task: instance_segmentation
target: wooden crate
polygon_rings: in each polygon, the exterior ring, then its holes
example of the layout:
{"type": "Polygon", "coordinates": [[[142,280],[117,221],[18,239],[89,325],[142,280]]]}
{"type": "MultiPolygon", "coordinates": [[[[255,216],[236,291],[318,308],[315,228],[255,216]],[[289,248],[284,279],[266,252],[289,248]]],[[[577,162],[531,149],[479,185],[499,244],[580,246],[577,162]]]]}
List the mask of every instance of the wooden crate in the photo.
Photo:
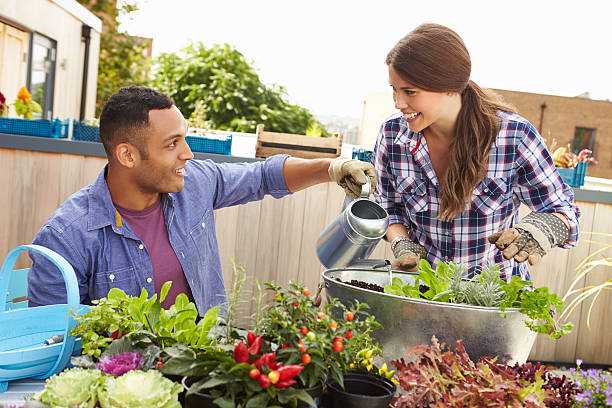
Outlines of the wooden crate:
{"type": "Polygon", "coordinates": [[[332,158],[339,157],[341,153],[342,143],[342,134],[335,134],[330,138],[313,137],[302,135],[272,132],[264,131],[264,125],[259,124],[256,131],[257,137],[256,151],[255,156],[261,158],[265,158],[277,154],[289,154],[292,156],[302,158],[332,158]]]}

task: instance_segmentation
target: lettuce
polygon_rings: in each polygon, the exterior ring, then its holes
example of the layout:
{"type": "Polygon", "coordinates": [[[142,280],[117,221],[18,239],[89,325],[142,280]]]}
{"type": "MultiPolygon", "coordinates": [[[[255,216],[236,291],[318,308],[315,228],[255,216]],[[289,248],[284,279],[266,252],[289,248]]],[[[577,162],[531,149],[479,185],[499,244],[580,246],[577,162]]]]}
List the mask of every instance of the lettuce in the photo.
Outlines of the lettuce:
{"type": "Polygon", "coordinates": [[[48,406],[56,408],[70,407],[87,408],[92,408],[96,405],[97,399],[97,390],[103,375],[99,370],[93,369],[72,368],[52,377],[47,379],[45,388],[41,391],[33,395],[32,400],[38,401],[48,406]]]}
{"type": "Polygon", "coordinates": [[[136,370],[130,371],[119,377],[105,376],[102,381],[99,391],[99,397],[101,408],[133,408],[131,407],[179,408],[178,395],[182,390],[182,386],[162,376],[159,371],[151,370],[145,372],[136,370]]]}

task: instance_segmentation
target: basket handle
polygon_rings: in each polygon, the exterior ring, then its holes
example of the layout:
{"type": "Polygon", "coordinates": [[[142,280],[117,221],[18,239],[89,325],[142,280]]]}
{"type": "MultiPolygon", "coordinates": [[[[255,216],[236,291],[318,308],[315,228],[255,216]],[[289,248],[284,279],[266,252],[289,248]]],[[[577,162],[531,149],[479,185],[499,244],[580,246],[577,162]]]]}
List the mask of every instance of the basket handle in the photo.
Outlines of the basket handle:
{"type": "MultiPolygon", "coordinates": [[[[0,312],[5,311],[6,301],[6,295],[10,278],[13,272],[14,265],[18,257],[23,251],[27,250],[39,253],[47,258],[55,265],[59,268],[66,284],[68,310],[72,310],[73,314],[77,312],[80,305],[80,298],[78,282],[73,268],[62,256],[48,248],[38,245],[30,244],[18,246],[9,252],[0,269],[0,312]]],[[[74,348],[75,339],[68,334],[77,323],[69,314],[66,319],[66,326],[64,330],[64,338],[59,355],[55,363],[48,373],[39,378],[46,378],[54,374],[59,367],[64,368],[69,360],[74,348]]]]}

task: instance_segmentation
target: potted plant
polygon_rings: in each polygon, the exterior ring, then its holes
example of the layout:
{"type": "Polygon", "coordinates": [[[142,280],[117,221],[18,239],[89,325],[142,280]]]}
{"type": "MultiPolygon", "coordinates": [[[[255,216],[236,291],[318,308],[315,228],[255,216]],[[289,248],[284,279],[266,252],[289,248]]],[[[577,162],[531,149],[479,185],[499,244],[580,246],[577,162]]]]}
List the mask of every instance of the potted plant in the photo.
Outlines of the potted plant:
{"type": "Polygon", "coordinates": [[[365,394],[388,396],[387,405],[392,395],[387,388],[395,389],[395,385],[385,378],[386,373],[392,377],[393,373],[380,372],[380,377],[377,369],[373,369],[373,355],[381,355],[381,349],[371,336],[373,329],[382,328],[367,311],[368,304],[356,302],[354,306],[349,308],[336,299],[330,298],[322,305],[318,307],[316,299],[311,296],[310,289],[291,281],[288,288],[284,289],[273,283],[266,283],[267,289],[274,293],[274,303],[264,311],[261,332],[270,343],[280,345],[277,353],[280,360],[290,364],[300,362],[306,367],[297,377],[297,384],[305,389],[316,400],[320,397],[323,383],[328,382],[332,401],[341,393],[342,404],[351,404],[349,394],[356,394],[358,401],[365,394]],[[354,369],[361,367],[367,373],[349,372],[350,367],[354,369]],[[353,386],[355,382],[369,382],[366,386],[353,386]],[[386,384],[382,389],[378,386],[382,383],[386,384]]]}
{"type": "Polygon", "coordinates": [[[180,343],[164,350],[165,357],[161,372],[172,375],[184,374],[183,384],[186,389],[185,407],[200,407],[204,406],[235,407],[297,406],[299,400],[312,405],[316,404],[305,391],[293,387],[297,375],[305,368],[301,365],[288,364],[278,361],[275,351],[264,353],[262,349],[263,338],[248,331],[246,339],[237,341],[234,346],[220,344],[195,350],[180,343]]]}

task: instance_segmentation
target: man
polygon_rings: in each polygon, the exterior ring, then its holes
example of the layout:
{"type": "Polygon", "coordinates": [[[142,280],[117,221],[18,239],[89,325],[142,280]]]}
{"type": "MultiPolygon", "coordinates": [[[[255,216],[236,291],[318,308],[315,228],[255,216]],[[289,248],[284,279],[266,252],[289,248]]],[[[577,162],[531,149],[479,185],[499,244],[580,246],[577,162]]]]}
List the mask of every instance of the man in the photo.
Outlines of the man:
{"type": "MultiPolygon", "coordinates": [[[[199,313],[203,315],[209,308],[224,301],[224,283],[215,231],[213,210],[262,199],[266,193],[278,198],[322,182],[335,181],[355,198],[368,177],[375,183],[375,174],[373,165],[343,158],[305,160],[278,154],[262,162],[233,164],[191,160],[194,156],[185,140],[187,124],[179,110],[167,96],[150,88],[132,86],[121,89],[110,97],[103,108],[100,119],[100,136],[108,158],[108,163],[94,183],[73,194],[51,217],[40,230],[33,242],[58,252],[74,267],[79,285],[81,303],[88,304],[91,300],[105,297],[111,288],[119,288],[131,295],[139,295],[143,287],[151,294],[159,291],[164,282],[172,280],[173,284],[163,306],[172,305],[178,293],[183,292],[196,303],[199,313]]],[[[28,299],[31,306],[66,302],[65,285],[60,271],[41,255],[31,253],[33,264],[29,273],[28,299]]]]}

